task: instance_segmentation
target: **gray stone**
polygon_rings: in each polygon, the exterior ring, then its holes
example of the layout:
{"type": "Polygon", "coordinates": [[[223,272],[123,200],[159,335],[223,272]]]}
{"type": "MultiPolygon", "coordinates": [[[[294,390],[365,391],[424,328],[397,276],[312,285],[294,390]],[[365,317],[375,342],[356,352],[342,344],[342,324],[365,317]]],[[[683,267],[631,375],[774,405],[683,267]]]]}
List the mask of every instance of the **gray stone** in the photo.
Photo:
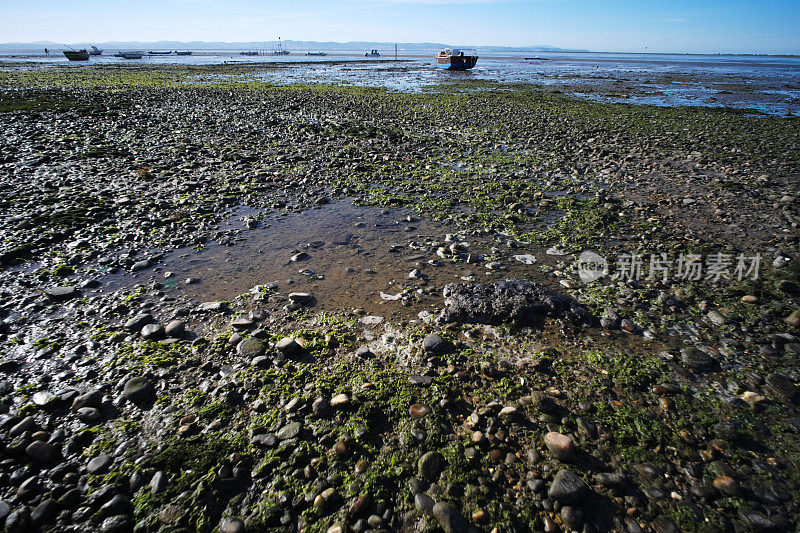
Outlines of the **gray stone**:
{"type": "Polygon", "coordinates": [[[548,491],[548,497],[558,501],[563,504],[579,503],[586,493],[588,488],[584,481],[570,471],[562,469],[556,475],[548,491]]]}
{"type": "Polygon", "coordinates": [[[162,325],[153,323],[144,326],[140,333],[143,338],[150,340],[158,340],[164,338],[165,334],[165,331],[162,325]]]}
{"type": "Polygon", "coordinates": [[[186,325],[184,321],[175,319],[171,321],[166,325],[165,330],[166,335],[170,337],[177,338],[182,337],[185,333],[185,327],[186,325]]]}
{"type": "Polygon", "coordinates": [[[161,492],[166,487],[167,483],[166,474],[162,471],[157,471],[153,476],[149,484],[152,493],[157,494],[161,492]]]}
{"type": "Polygon", "coordinates": [[[204,302],[199,305],[198,308],[200,311],[215,312],[223,312],[228,308],[227,302],[219,301],[215,301],[211,302],[204,302]]]}
{"type": "Polygon", "coordinates": [[[766,376],[766,382],[769,387],[779,395],[787,399],[792,399],[796,395],[797,387],[792,380],[791,380],[786,375],[776,372],[766,376]]]}
{"type": "Polygon", "coordinates": [[[47,290],[46,293],[49,297],[55,300],[66,300],[80,295],[80,292],[77,286],[62,286],[58,287],[55,287],[47,290]]]}
{"type": "Polygon", "coordinates": [[[39,526],[43,525],[53,520],[57,515],[59,508],[58,504],[53,499],[49,498],[44,500],[32,511],[30,516],[33,523],[39,526]]]}
{"type": "Polygon", "coordinates": [[[102,420],[102,415],[100,411],[96,408],[90,407],[84,407],[77,410],[77,415],[79,420],[85,423],[90,424],[96,424],[102,420]]]}
{"type": "Polygon", "coordinates": [[[418,471],[420,476],[430,481],[436,480],[441,472],[444,470],[447,464],[445,459],[439,452],[431,451],[424,454],[418,461],[418,471]]]}
{"type": "Polygon", "coordinates": [[[275,346],[280,352],[287,356],[291,356],[296,355],[302,353],[303,349],[301,345],[292,337],[285,337],[277,342],[275,346]]]}
{"type": "Polygon", "coordinates": [[[451,502],[437,502],[433,508],[433,514],[442,529],[447,533],[463,533],[467,532],[469,528],[469,524],[458,508],[451,502]]]}
{"type": "Polygon", "coordinates": [[[282,441],[291,439],[297,437],[302,429],[302,424],[299,422],[291,422],[279,430],[276,435],[277,438],[282,441]]]}
{"type": "Polygon", "coordinates": [[[56,395],[48,391],[41,391],[36,393],[31,397],[31,401],[38,406],[47,406],[56,403],[61,399],[56,395]]]}
{"type": "Polygon", "coordinates": [[[13,438],[23,434],[27,432],[34,431],[38,427],[35,420],[32,416],[28,416],[12,427],[9,431],[9,437],[13,438]]]}
{"type": "Polygon", "coordinates": [[[435,504],[434,500],[429,496],[421,492],[415,493],[415,505],[416,509],[422,513],[426,514],[430,514],[433,512],[433,508],[435,504]]]}
{"type": "Polygon", "coordinates": [[[264,356],[266,349],[266,345],[261,339],[250,337],[243,340],[237,345],[236,349],[238,354],[248,359],[254,359],[255,357],[264,356]]]}
{"type": "Polygon", "coordinates": [[[245,525],[243,521],[239,519],[226,517],[222,519],[220,523],[219,528],[220,533],[244,533],[246,530],[245,525]]]}
{"type": "Polygon", "coordinates": [[[681,350],[681,359],[684,365],[685,366],[693,370],[709,370],[713,367],[714,359],[707,353],[695,347],[686,347],[681,350]]]}
{"type": "Polygon", "coordinates": [[[82,408],[91,407],[100,408],[103,396],[103,392],[98,389],[76,397],[73,401],[72,410],[76,412],[82,408]]]}
{"type": "Polygon", "coordinates": [[[434,333],[431,333],[426,336],[423,341],[423,348],[425,352],[440,355],[449,352],[451,347],[449,343],[439,335],[434,333]]]}
{"type": "Polygon", "coordinates": [[[132,402],[137,403],[142,403],[151,399],[155,394],[155,388],[151,382],[145,377],[135,377],[128,380],[124,385],[123,396],[132,402]]]}
{"type": "Polygon", "coordinates": [[[55,445],[44,441],[36,440],[28,445],[25,450],[27,456],[37,463],[48,464],[54,462],[60,455],[60,449],[55,445]]]}
{"type": "Polygon", "coordinates": [[[90,460],[87,466],[87,471],[91,474],[97,474],[104,473],[108,468],[112,464],[113,460],[111,456],[107,454],[101,454],[96,457],[90,460]]]}
{"type": "Polygon", "coordinates": [[[100,529],[101,533],[123,533],[131,531],[133,524],[131,519],[123,514],[106,518],[101,524],[100,529]]]}
{"type": "Polygon", "coordinates": [[[154,316],[146,313],[142,313],[137,315],[125,323],[124,328],[132,332],[137,332],[141,331],[144,326],[149,324],[155,322],[154,316]]]}

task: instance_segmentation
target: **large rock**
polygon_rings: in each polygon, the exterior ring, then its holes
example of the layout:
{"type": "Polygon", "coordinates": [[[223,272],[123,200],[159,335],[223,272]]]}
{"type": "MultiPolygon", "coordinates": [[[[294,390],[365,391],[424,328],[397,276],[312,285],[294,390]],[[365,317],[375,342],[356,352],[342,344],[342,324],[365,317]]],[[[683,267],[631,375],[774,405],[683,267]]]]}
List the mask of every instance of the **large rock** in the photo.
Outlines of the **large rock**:
{"type": "Polygon", "coordinates": [[[466,284],[456,283],[446,285],[444,289],[445,307],[438,318],[442,322],[497,324],[511,322],[521,325],[541,325],[545,317],[561,318],[576,324],[591,323],[591,314],[572,297],[549,289],[538,283],[521,280],[509,280],[496,283],[466,284]]]}

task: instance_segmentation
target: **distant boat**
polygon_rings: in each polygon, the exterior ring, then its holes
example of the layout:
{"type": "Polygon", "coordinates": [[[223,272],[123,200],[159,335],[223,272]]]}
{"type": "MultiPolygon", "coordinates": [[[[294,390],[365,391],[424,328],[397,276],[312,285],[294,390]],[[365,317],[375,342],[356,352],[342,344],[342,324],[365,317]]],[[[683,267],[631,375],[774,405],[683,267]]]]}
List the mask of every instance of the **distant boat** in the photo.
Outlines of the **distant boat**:
{"type": "Polygon", "coordinates": [[[281,42],[280,38],[279,36],[278,41],[278,42],[273,52],[271,53],[274,55],[289,55],[290,53],[288,50],[284,49],[281,42]]]}
{"type": "Polygon", "coordinates": [[[473,68],[477,64],[478,57],[476,52],[466,53],[464,51],[457,49],[453,49],[451,50],[444,50],[439,52],[436,57],[437,67],[447,70],[456,70],[461,71],[473,68]]]}
{"type": "Polygon", "coordinates": [[[148,51],[148,55],[171,55],[172,53],[172,51],[148,51]]]}
{"type": "Polygon", "coordinates": [[[368,53],[365,54],[365,57],[380,57],[380,53],[375,48],[368,53]]]}
{"type": "Polygon", "coordinates": [[[120,57],[126,59],[141,59],[145,53],[141,51],[129,51],[127,52],[120,52],[114,55],[116,57],[120,57]]]}
{"type": "Polygon", "coordinates": [[[192,55],[192,51],[175,51],[175,54],[178,56],[188,56],[192,55]]]}
{"type": "Polygon", "coordinates": [[[306,55],[309,56],[327,56],[327,53],[325,52],[307,52],[306,55]]]}
{"type": "Polygon", "coordinates": [[[73,50],[67,50],[63,52],[67,59],[71,61],[85,61],[89,59],[89,53],[84,49],[82,49],[77,51],[73,50]]]}
{"type": "Polygon", "coordinates": [[[90,53],[89,54],[93,56],[98,56],[102,54],[103,53],[103,49],[99,49],[95,46],[93,45],[91,46],[92,50],[88,52],[90,53]]]}
{"type": "Polygon", "coordinates": [[[242,51],[241,50],[240,55],[247,56],[257,56],[259,52],[255,51],[242,51]]]}

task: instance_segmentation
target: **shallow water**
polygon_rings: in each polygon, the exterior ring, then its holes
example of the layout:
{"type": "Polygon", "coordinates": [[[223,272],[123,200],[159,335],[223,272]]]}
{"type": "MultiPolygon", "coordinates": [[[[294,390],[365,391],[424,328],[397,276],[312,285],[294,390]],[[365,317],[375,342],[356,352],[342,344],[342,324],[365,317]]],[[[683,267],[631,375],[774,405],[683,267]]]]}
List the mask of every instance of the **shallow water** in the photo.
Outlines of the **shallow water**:
{"type": "MultiPolygon", "coordinates": [[[[441,289],[446,283],[463,281],[467,278],[484,281],[515,277],[540,280],[544,278],[539,263],[529,265],[513,259],[514,255],[534,252],[537,260],[545,263],[555,261],[540,250],[504,250],[503,269],[487,269],[485,261],[476,264],[458,263],[437,256],[435,243],[447,244],[444,239],[453,229],[432,221],[414,217],[409,210],[354,206],[349,200],[342,200],[302,212],[261,214],[257,229],[246,229],[245,218],[259,216],[259,211],[240,207],[234,210],[219,230],[234,230],[222,240],[232,241],[227,244],[213,243],[198,251],[184,249],[170,254],[156,267],[138,273],[120,272],[99,279],[107,291],[155,280],[163,284],[167,294],[181,294],[198,301],[231,300],[256,286],[275,282],[279,293],[309,292],[314,295],[317,307],[328,310],[361,308],[371,314],[409,316],[442,304],[441,289]],[[294,262],[289,259],[298,252],[308,253],[307,259],[294,262]],[[423,274],[422,279],[409,279],[409,272],[418,268],[423,274]],[[403,305],[404,298],[397,297],[404,292],[415,295],[403,305]],[[186,278],[200,278],[198,283],[186,284],[186,278]],[[424,289],[428,294],[415,293],[416,289],[424,289]],[[305,274],[301,270],[314,271],[305,274]]],[[[469,238],[469,251],[485,257],[497,243],[491,235],[480,239],[469,238]]]]}
{"type": "MultiPolygon", "coordinates": [[[[800,113],[800,58],[796,57],[546,52],[491,53],[479,51],[480,58],[477,67],[467,72],[446,72],[435,67],[433,60],[435,52],[410,54],[401,51],[396,63],[393,52],[377,58],[366,58],[357,53],[332,51],[325,57],[309,56],[297,52],[287,56],[242,56],[232,51],[199,51],[191,56],[145,56],[139,61],[113,57],[114,49],[101,56],[92,58],[88,64],[158,65],[264,64],[264,70],[249,77],[273,83],[329,83],[381,87],[397,91],[420,92],[436,84],[481,81],[505,83],[527,83],[551,87],[595,101],[622,102],[668,106],[686,105],[748,109],[779,115],[800,113]]],[[[22,61],[79,68],[87,63],[70,63],[58,52],[47,56],[0,49],[0,69],[4,61],[22,61]]],[[[218,80],[218,76],[196,78],[201,83],[218,80]]],[[[242,76],[229,76],[232,81],[242,76]]]]}

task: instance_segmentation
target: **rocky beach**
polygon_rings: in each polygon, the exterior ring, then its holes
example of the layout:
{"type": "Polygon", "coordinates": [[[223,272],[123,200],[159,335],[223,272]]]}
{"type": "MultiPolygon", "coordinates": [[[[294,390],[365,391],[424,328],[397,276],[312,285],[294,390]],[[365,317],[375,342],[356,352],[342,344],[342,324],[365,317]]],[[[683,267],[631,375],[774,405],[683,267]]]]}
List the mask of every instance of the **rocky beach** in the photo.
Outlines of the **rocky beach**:
{"type": "Polygon", "coordinates": [[[465,80],[410,93],[358,86],[275,84],[258,78],[265,65],[86,66],[77,68],[6,63],[0,73],[0,519],[6,531],[198,532],[535,531],[556,532],[797,531],[800,526],[800,249],[800,120],[745,110],[599,103],[573,97],[569,88],[465,80]]]}

